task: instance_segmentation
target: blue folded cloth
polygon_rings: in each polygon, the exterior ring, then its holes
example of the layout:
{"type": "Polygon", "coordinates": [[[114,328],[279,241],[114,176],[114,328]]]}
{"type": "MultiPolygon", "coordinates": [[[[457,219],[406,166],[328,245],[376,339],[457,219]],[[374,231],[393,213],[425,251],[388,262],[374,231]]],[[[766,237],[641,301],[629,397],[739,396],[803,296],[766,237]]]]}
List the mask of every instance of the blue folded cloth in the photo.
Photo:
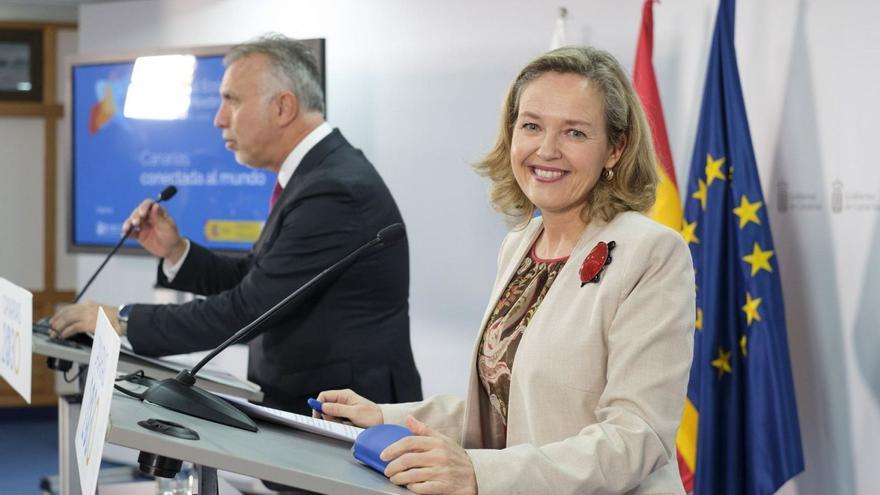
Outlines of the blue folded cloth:
{"type": "Polygon", "coordinates": [[[377,471],[384,474],[384,471],[390,461],[382,461],[379,456],[385,448],[400,439],[413,434],[410,430],[400,425],[388,424],[374,426],[366,429],[358,435],[352,448],[352,455],[359,461],[377,471]]]}

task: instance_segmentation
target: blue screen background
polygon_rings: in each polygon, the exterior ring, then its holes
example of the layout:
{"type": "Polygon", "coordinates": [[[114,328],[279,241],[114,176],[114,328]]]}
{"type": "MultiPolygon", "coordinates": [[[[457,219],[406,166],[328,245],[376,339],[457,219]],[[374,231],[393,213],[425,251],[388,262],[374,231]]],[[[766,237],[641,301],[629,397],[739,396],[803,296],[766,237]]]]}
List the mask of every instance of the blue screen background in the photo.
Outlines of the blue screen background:
{"type": "MultiPolygon", "coordinates": [[[[178,188],[178,194],[164,205],[176,221],[181,234],[210,248],[229,250],[248,250],[253,240],[210,240],[206,234],[206,226],[210,220],[232,226],[244,222],[263,222],[268,214],[268,201],[275,179],[274,174],[248,168],[235,162],[233,154],[225,149],[220,130],[213,126],[213,119],[220,103],[218,89],[223,73],[222,56],[197,57],[190,108],[187,117],[181,120],[146,120],[125,118],[123,112],[134,62],[74,66],[72,74],[73,94],[73,246],[111,247],[119,240],[123,221],[144,198],[154,198],[170,183],[178,188]]],[[[137,246],[136,241],[127,241],[125,246],[137,246]]],[[[254,233],[253,223],[248,232],[254,233]]]]}

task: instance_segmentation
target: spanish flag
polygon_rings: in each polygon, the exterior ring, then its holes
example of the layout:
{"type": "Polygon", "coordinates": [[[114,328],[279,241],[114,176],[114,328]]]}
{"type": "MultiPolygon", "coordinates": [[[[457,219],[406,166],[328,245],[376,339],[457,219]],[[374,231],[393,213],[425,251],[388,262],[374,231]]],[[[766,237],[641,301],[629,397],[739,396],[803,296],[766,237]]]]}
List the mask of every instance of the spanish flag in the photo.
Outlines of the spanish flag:
{"type": "Polygon", "coordinates": [[[682,210],[664,118],[663,111],[652,62],[653,40],[653,0],[644,0],[643,16],[639,35],[633,79],[635,88],[639,96],[652,130],[654,145],[658,160],[657,169],[660,180],[658,187],[656,201],[649,213],[653,219],[678,231],[681,229],[682,210]]]}
{"type": "MultiPolygon", "coordinates": [[[[652,61],[653,41],[653,0],[645,0],[643,6],[642,21],[637,46],[633,81],[651,127],[658,162],[656,166],[659,178],[656,202],[649,212],[650,217],[659,222],[681,232],[682,210],[661,102],[652,61]]],[[[696,458],[697,415],[696,410],[690,401],[686,401],[683,418],[677,438],[677,451],[680,471],[683,483],[687,492],[692,490],[696,458]]]]}

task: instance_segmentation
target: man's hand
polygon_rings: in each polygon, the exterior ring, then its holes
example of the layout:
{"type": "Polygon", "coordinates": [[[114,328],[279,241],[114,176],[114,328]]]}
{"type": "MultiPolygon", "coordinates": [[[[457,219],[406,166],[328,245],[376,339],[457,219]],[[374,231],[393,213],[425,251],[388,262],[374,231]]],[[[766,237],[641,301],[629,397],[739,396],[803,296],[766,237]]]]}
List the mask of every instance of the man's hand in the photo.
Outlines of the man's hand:
{"type": "Polygon", "coordinates": [[[407,425],[414,435],[406,437],[390,445],[379,456],[384,461],[392,460],[385,469],[385,475],[389,477],[391,482],[403,486],[416,493],[423,494],[466,495],[476,495],[478,489],[473,464],[467,452],[450,438],[435,431],[411,416],[407,418],[407,425]]]}
{"type": "Polygon", "coordinates": [[[186,242],[179,234],[175,221],[162,206],[150,198],[142,202],[131,214],[124,224],[122,232],[132,229],[131,237],[138,240],[141,245],[152,255],[165,259],[169,264],[174,264],[181,258],[186,248],[186,242]]]}
{"type": "Polygon", "coordinates": [[[350,390],[334,390],[321,392],[317,398],[322,404],[321,408],[324,414],[313,412],[313,416],[335,422],[346,423],[365,428],[383,423],[383,416],[379,407],[374,403],[350,390]]]}
{"type": "Polygon", "coordinates": [[[119,336],[123,335],[118,318],[118,311],[116,307],[105,305],[101,305],[91,301],[68,306],[62,309],[51,318],[49,323],[55,335],[65,339],[79,333],[94,333],[96,327],[98,312],[98,308],[102,307],[106,315],[112,326],[119,336]]]}

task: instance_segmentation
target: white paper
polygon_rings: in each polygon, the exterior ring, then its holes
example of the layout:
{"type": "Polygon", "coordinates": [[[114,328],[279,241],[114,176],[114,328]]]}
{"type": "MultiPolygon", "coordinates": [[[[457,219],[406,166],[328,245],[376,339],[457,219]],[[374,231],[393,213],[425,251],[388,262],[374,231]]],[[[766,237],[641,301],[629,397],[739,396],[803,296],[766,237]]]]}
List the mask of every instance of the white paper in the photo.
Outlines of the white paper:
{"type": "Polygon", "coordinates": [[[251,416],[328,437],[350,442],[354,442],[363,429],[355,426],[332,422],[321,419],[315,418],[253,404],[243,399],[218,393],[224,398],[241,406],[251,416]]]}
{"type": "Polygon", "coordinates": [[[29,405],[31,401],[32,375],[32,329],[33,297],[31,293],[0,277],[0,376],[8,382],[13,389],[21,395],[29,405]]]}
{"type": "Polygon", "coordinates": [[[91,351],[88,372],[79,419],[74,440],[82,494],[87,495],[94,495],[96,487],[107,429],[120,348],[120,340],[103,311],[100,307],[91,351]]]}

